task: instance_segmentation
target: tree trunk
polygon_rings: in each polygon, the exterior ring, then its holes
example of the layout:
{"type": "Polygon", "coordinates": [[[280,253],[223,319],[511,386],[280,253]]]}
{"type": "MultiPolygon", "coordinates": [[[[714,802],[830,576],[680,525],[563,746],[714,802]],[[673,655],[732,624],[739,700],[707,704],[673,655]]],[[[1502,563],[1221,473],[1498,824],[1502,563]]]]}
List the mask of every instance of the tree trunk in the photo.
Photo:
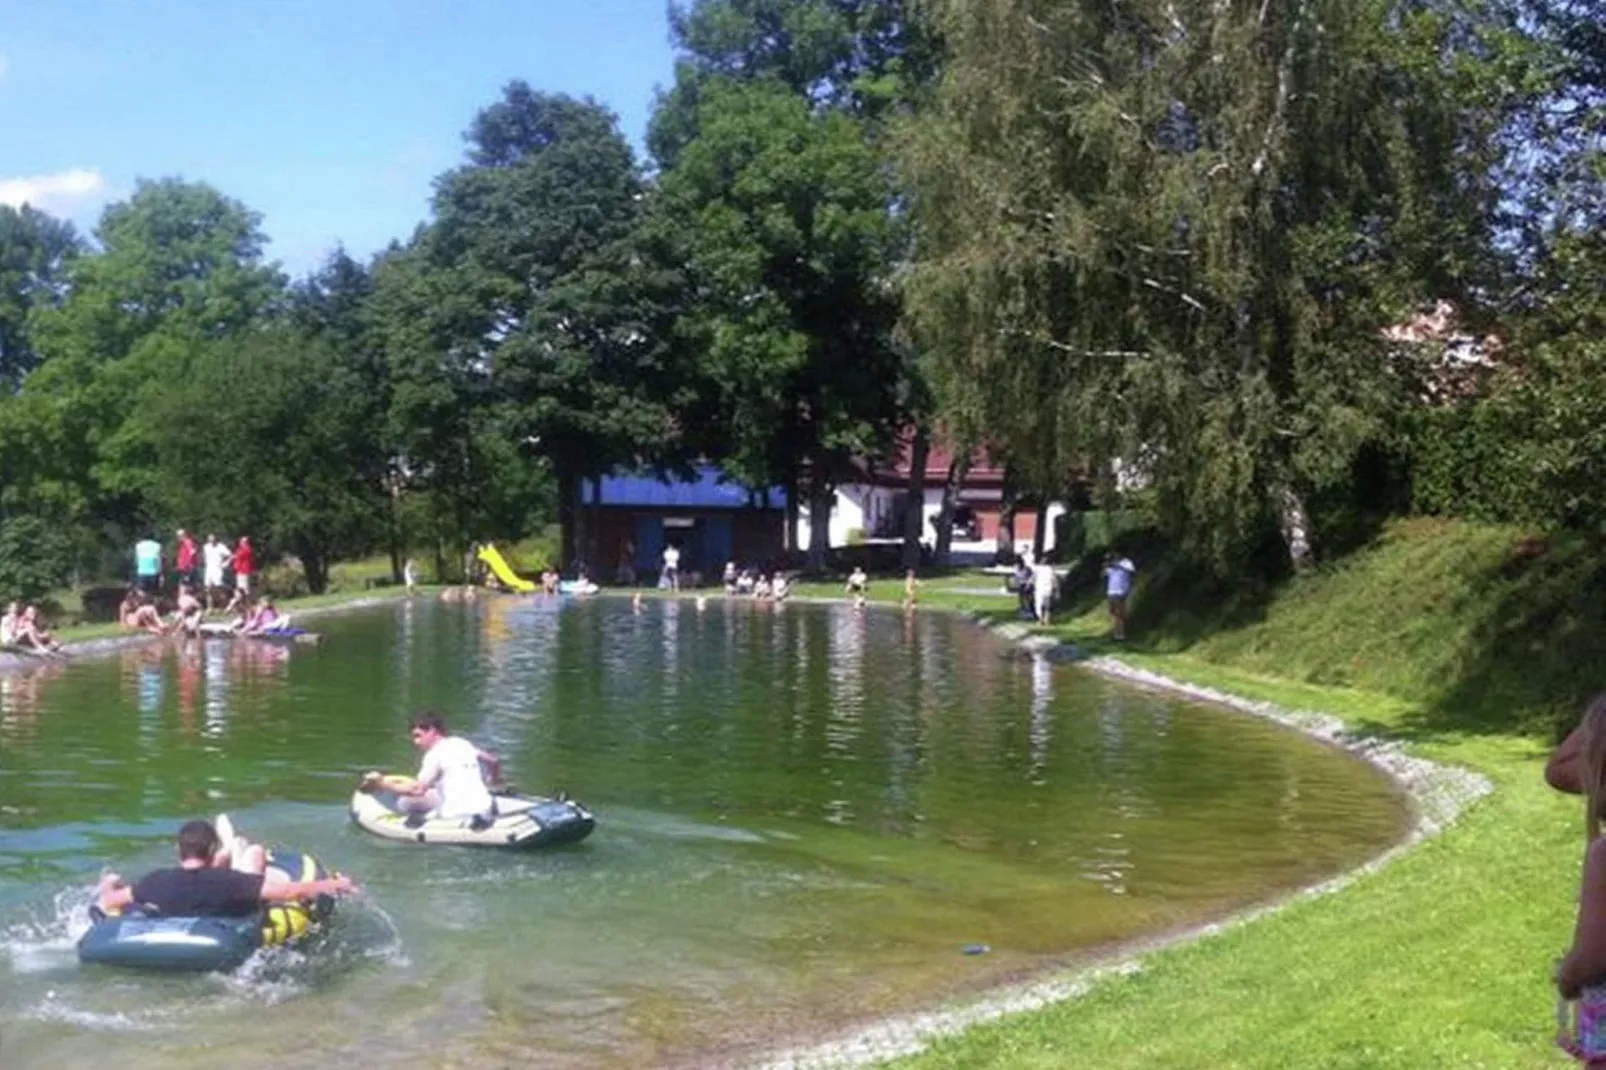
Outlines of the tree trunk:
{"type": "Polygon", "coordinates": [[[402,545],[399,517],[399,495],[392,493],[387,497],[389,503],[386,532],[387,547],[392,571],[392,585],[401,585],[404,581],[405,550],[402,545]]]}
{"type": "Polygon", "coordinates": [[[1278,510],[1279,524],[1291,565],[1296,573],[1304,572],[1315,563],[1312,548],[1312,526],[1303,498],[1290,487],[1285,486],[1274,492],[1278,510]]]}
{"type": "Polygon", "coordinates": [[[795,477],[789,477],[784,486],[785,502],[785,516],[783,536],[784,549],[789,553],[799,550],[798,537],[799,513],[798,492],[799,486],[795,477]]]}
{"type": "Polygon", "coordinates": [[[953,516],[956,508],[959,491],[969,466],[969,450],[957,450],[950,464],[944,484],[942,498],[936,522],[935,563],[945,568],[949,563],[951,549],[953,516]]]}
{"type": "Polygon", "coordinates": [[[573,556],[570,560],[577,576],[582,567],[589,568],[591,553],[588,511],[584,503],[584,489],[586,481],[584,477],[575,479],[573,556]]]}
{"type": "Polygon", "coordinates": [[[575,506],[578,495],[578,481],[575,476],[567,467],[554,463],[558,502],[558,516],[560,527],[560,553],[559,570],[565,569],[574,563],[577,551],[576,512],[575,506]]]}
{"type": "Polygon", "coordinates": [[[1047,507],[1046,496],[1038,495],[1035,500],[1036,519],[1034,532],[1033,545],[1034,560],[1042,561],[1044,555],[1046,536],[1046,519],[1047,507]]]}
{"type": "Polygon", "coordinates": [[[324,555],[308,542],[302,541],[297,544],[297,555],[301,561],[309,593],[315,595],[323,594],[327,588],[328,580],[327,563],[324,555]]]}
{"type": "Polygon", "coordinates": [[[807,569],[816,573],[824,571],[830,536],[829,530],[833,492],[833,488],[824,475],[823,465],[816,464],[810,478],[809,488],[810,537],[807,555],[807,569]]]}
{"type": "Polygon", "coordinates": [[[921,540],[924,510],[925,472],[929,451],[929,434],[925,426],[917,426],[910,453],[910,468],[903,522],[902,564],[906,569],[919,567],[921,555],[921,540]]]}

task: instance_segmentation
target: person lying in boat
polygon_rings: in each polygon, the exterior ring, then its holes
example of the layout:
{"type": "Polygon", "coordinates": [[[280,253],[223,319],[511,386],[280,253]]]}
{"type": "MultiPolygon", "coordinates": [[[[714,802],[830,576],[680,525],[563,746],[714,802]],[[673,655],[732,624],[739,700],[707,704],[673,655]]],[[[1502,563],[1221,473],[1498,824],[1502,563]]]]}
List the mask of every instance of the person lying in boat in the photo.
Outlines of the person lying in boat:
{"type": "Polygon", "coordinates": [[[131,885],[112,872],[101,879],[98,895],[99,907],[108,914],[135,905],[172,917],[250,916],[266,903],[304,900],[351,891],[355,884],[344,874],[314,881],[269,880],[264,872],[250,872],[214,865],[224,847],[212,823],[194,819],[180,828],[177,838],[179,865],[150,872],[131,885]]]}
{"type": "Polygon", "coordinates": [[[166,631],[157,608],[136,588],[130,588],[119,608],[118,615],[121,625],[126,629],[133,631],[146,631],[156,634],[162,634],[166,631]]]}
{"type": "Polygon", "coordinates": [[[428,818],[459,819],[487,821],[494,817],[494,802],[485,777],[485,770],[489,771],[492,784],[501,780],[501,763],[498,755],[481,749],[466,738],[448,735],[444,720],[438,713],[424,712],[415,717],[409,726],[412,741],[424,754],[419,773],[412,784],[397,789],[401,808],[428,818]]]}

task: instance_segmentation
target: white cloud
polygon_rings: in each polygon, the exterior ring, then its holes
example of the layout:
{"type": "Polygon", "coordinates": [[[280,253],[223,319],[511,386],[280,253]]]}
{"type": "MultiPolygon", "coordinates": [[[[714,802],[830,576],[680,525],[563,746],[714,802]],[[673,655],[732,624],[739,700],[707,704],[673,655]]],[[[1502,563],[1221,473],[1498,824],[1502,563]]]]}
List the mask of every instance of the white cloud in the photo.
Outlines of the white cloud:
{"type": "Polygon", "coordinates": [[[72,168],[56,173],[0,179],[0,204],[16,208],[28,203],[38,209],[56,214],[69,214],[86,204],[103,196],[106,184],[102,175],[94,169],[72,168]]]}

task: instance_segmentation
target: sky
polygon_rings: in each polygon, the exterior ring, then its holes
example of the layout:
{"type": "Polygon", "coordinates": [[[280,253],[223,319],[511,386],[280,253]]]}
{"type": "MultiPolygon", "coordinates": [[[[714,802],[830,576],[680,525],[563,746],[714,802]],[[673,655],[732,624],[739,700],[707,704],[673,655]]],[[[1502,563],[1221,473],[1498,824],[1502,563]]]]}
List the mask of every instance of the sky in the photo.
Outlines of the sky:
{"type": "Polygon", "coordinates": [[[640,150],[655,93],[673,79],[665,0],[6,0],[0,24],[0,204],[28,202],[91,231],[105,205],[128,196],[138,178],[180,177],[208,183],[262,215],[269,256],[297,275],[316,267],[338,243],[360,258],[408,236],[428,215],[432,179],[463,158],[462,134],[477,111],[496,100],[506,82],[520,77],[537,89],[592,96],[618,114],[624,132],[640,150]]]}

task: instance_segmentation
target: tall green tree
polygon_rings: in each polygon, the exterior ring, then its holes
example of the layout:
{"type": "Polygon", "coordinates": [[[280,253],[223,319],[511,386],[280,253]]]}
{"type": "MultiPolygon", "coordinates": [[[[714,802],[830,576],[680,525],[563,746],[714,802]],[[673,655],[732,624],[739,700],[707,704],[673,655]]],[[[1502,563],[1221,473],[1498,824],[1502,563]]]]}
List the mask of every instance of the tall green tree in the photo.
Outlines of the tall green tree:
{"type": "Polygon", "coordinates": [[[899,356],[890,338],[898,310],[889,275],[899,241],[898,226],[889,209],[891,189],[882,159],[851,116],[812,109],[807,100],[776,82],[707,81],[700,89],[696,138],[685,145],[660,183],[663,209],[684,223],[688,263],[699,296],[692,327],[706,351],[705,364],[722,391],[726,435],[721,450],[737,473],[754,483],[804,476],[813,521],[810,557],[813,567],[822,566],[834,486],[854,457],[881,455],[896,429],[899,356]]]}
{"type": "Polygon", "coordinates": [[[1311,495],[1345,481],[1360,446],[1379,432],[1396,402],[1398,387],[1378,330],[1426,295],[1458,296],[1472,288],[1498,193],[1489,179],[1489,125],[1457,97],[1453,22],[1426,5],[1390,0],[1297,0],[1284,4],[1157,0],[1114,6],[1093,0],[942,0],[932,6],[950,53],[932,111],[915,121],[903,151],[921,228],[920,254],[907,291],[922,335],[935,341],[947,381],[980,385],[983,420],[1005,442],[1012,464],[1044,455],[1147,478],[1168,525],[1215,561],[1227,564],[1269,527],[1279,530],[1295,567],[1309,561],[1316,537],[1308,505],[1311,495]]]}
{"type": "Polygon", "coordinates": [[[59,303],[66,294],[66,261],[83,248],[72,225],[26,205],[19,209],[0,204],[0,394],[14,393],[24,378],[42,359],[31,337],[30,320],[34,309],[45,309],[59,303]]]}
{"type": "Polygon", "coordinates": [[[381,538],[385,513],[384,490],[365,468],[364,457],[371,449],[367,420],[370,398],[358,369],[323,340],[281,325],[209,343],[182,382],[171,384],[151,401],[150,443],[154,454],[150,493],[155,510],[164,517],[189,517],[191,525],[252,534],[265,552],[292,552],[300,559],[310,590],[320,594],[327,585],[329,562],[341,556],[354,556],[367,551],[381,538]]]}
{"type": "Polygon", "coordinates": [[[73,258],[67,267],[65,299],[32,315],[33,341],[45,359],[27,380],[23,395],[25,421],[39,445],[37,474],[78,521],[129,530],[152,519],[148,495],[154,474],[152,401],[189,375],[208,342],[244,332],[281,304],[284,280],[275,267],[263,262],[260,217],[207,185],[167,179],[140,182],[131,198],[106,208],[96,232],[97,250],[73,258]]]}
{"type": "Polygon", "coordinates": [[[708,448],[745,480],[806,488],[812,520],[811,565],[823,565],[833,488],[852,458],[886,456],[897,430],[913,416],[924,388],[906,381],[921,364],[900,359],[890,333],[897,317],[897,295],[890,283],[904,249],[904,232],[882,145],[887,117],[910,106],[932,66],[933,51],[899,0],[701,0],[671,8],[671,30],[680,52],[675,85],[660,100],[647,140],[660,167],[663,215],[681,224],[698,312],[688,321],[707,357],[725,434],[708,448]]]}
{"type": "Polygon", "coordinates": [[[470,125],[468,163],[440,178],[434,204],[436,217],[423,244],[426,271],[459,294],[434,344],[482,384],[507,434],[527,459],[544,462],[556,480],[566,564],[577,556],[575,523],[580,481],[623,463],[660,460],[674,453],[679,427],[676,399],[688,383],[672,341],[676,276],[653,243],[637,236],[645,192],[638,166],[613,114],[593,101],[537,92],[516,81],[470,125]]]}

